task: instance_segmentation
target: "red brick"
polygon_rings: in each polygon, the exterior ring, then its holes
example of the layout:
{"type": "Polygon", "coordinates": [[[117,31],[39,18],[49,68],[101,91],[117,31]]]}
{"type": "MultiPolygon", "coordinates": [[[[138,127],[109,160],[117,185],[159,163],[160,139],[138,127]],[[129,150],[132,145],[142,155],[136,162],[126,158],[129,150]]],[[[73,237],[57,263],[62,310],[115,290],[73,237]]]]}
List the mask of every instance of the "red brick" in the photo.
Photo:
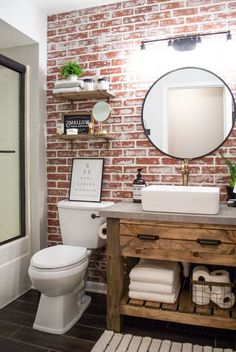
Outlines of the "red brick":
{"type": "Polygon", "coordinates": [[[224,11],[226,9],[226,5],[224,4],[219,4],[219,5],[203,6],[202,5],[199,9],[199,12],[204,12],[202,13],[209,12],[213,12],[224,11]]]}
{"type": "Polygon", "coordinates": [[[101,12],[112,12],[116,10],[121,8],[122,4],[121,6],[121,3],[116,3],[114,4],[104,5],[100,7],[101,12]]]}
{"type": "Polygon", "coordinates": [[[173,11],[173,13],[174,17],[179,16],[190,16],[198,14],[198,8],[181,8],[183,9],[178,9],[173,11]]]}
{"type": "Polygon", "coordinates": [[[151,13],[152,12],[159,12],[160,8],[159,10],[159,5],[149,5],[151,6],[137,7],[135,10],[135,14],[151,13]]]}
{"type": "Polygon", "coordinates": [[[200,16],[195,16],[187,17],[186,21],[187,25],[189,23],[197,23],[211,21],[212,19],[211,15],[207,15],[203,16],[204,15],[200,16]]]}
{"type": "Polygon", "coordinates": [[[66,12],[58,15],[58,19],[60,20],[65,19],[72,18],[76,16],[77,16],[77,11],[73,11],[69,12],[66,12]]]}
{"type": "Polygon", "coordinates": [[[160,4],[160,10],[168,10],[172,9],[170,10],[174,9],[184,7],[185,3],[184,5],[184,1],[175,2],[177,1],[173,2],[170,2],[162,4],[160,4]]]}
{"type": "Polygon", "coordinates": [[[47,187],[50,188],[55,188],[56,186],[56,182],[50,181],[47,182],[47,187]]]}

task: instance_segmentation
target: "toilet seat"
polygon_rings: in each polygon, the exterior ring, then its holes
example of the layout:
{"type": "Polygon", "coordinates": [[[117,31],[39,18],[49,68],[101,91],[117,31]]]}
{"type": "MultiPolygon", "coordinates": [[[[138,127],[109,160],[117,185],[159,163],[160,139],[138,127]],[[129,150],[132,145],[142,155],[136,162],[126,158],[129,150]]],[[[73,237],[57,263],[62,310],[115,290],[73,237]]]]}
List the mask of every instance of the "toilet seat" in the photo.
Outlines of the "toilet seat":
{"type": "Polygon", "coordinates": [[[31,259],[31,265],[36,268],[41,269],[57,269],[69,267],[82,264],[87,258],[87,249],[83,247],[79,247],[64,245],[56,245],[58,246],[49,247],[41,250],[33,255],[31,259]]]}

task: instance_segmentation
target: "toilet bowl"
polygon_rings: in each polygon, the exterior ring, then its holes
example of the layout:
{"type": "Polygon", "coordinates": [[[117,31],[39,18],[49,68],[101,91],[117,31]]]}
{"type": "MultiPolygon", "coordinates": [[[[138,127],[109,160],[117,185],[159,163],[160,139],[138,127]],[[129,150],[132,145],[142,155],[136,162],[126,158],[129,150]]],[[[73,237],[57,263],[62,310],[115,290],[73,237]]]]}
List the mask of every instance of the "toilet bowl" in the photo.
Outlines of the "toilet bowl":
{"type": "Polygon", "coordinates": [[[29,275],[33,284],[41,293],[40,301],[36,317],[33,327],[38,330],[56,334],[62,334],[69,330],[81,316],[90,303],[90,297],[84,295],[84,289],[85,285],[84,278],[88,263],[87,249],[85,248],[62,245],[46,248],[36,253],[31,259],[29,270],[29,275]]]}
{"type": "Polygon", "coordinates": [[[40,300],[33,328],[42,331],[55,334],[63,334],[71,328],[82,315],[85,310],[90,304],[91,298],[85,294],[85,289],[86,275],[91,249],[99,248],[105,244],[105,241],[98,236],[98,229],[105,222],[104,218],[100,217],[98,211],[102,208],[113,205],[113,202],[90,203],[65,201],[58,202],[59,218],[63,244],[46,248],[34,254],[31,260],[28,272],[32,283],[41,293],[40,300]]]}

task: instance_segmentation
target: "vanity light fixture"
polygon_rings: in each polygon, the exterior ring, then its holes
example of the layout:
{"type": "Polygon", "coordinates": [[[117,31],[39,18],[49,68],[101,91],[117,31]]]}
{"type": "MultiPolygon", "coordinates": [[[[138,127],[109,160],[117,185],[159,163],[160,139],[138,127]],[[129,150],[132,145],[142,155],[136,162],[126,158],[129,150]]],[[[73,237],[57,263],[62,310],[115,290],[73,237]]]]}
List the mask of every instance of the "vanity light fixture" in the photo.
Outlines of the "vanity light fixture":
{"type": "Polygon", "coordinates": [[[196,48],[197,44],[201,43],[203,35],[204,36],[219,35],[226,34],[226,40],[230,40],[232,39],[232,35],[230,31],[223,31],[219,32],[207,33],[192,35],[181,36],[175,37],[165,38],[149,40],[145,40],[141,42],[140,48],[141,50],[145,50],[146,48],[146,44],[162,41],[167,41],[168,43],[168,47],[173,47],[175,50],[180,51],[190,51],[196,48]]]}

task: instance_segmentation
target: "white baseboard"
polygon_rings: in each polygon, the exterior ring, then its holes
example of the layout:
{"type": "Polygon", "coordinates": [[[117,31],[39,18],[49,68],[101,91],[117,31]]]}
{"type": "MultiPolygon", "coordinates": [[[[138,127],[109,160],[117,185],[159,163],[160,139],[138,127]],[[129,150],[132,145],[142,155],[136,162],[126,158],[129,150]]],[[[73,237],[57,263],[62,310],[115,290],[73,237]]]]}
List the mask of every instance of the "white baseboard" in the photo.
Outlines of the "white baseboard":
{"type": "Polygon", "coordinates": [[[86,284],[86,291],[89,292],[93,292],[97,293],[106,294],[107,292],[107,285],[104,283],[95,282],[91,281],[87,281],[86,284]]]}

